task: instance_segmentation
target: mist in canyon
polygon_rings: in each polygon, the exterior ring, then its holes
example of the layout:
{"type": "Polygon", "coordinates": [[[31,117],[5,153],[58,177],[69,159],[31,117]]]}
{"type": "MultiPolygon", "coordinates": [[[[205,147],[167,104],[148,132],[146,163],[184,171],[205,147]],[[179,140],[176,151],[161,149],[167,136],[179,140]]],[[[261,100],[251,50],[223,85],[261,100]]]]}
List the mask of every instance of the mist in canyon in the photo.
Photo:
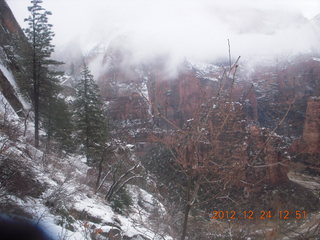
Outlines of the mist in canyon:
{"type": "MultiPolygon", "coordinates": [[[[314,0],[304,1],[252,1],[248,0],[236,1],[213,1],[203,0],[197,1],[189,0],[185,1],[179,0],[174,1],[120,0],[103,1],[99,0],[90,1],[62,0],[46,0],[43,5],[53,13],[49,20],[54,24],[55,35],[56,57],[67,62],[81,55],[87,56],[94,50],[103,53],[111,46],[129,52],[127,61],[135,63],[147,63],[159,57],[165,58],[167,67],[170,71],[175,69],[177,65],[186,59],[193,62],[210,62],[220,60],[228,57],[228,47],[227,38],[231,43],[231,53],[234,58],[241,56],[241,61],[251,65],[263,61],[271,61],[296,55],[318,53],[320,36],[319,23],[315,16],[320,13],[320,3],[314,0]]],[[[9,4],[21,25],[25,25],[23,20],[27,15],[28,0],[7,0],[9,4]]],[[[92,65],[93,71],[97,76],[102,66],[102,57],[98,57],[92,65]]]]}

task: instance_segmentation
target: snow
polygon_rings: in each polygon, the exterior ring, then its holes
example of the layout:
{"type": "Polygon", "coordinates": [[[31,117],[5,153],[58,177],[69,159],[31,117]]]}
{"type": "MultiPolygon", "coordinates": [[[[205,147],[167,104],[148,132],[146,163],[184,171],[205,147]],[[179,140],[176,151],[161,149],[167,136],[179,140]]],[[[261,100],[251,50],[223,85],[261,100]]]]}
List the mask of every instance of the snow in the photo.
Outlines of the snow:
{"type": "Polygon", "coordinates": [[[5,114],[6,112],[8,120],[18,120],[19,118],[17,114],[7,100],[3,95],[1,91],[0,92],[0,112],[3,114],[5,114]]]}
{"type": "MultiPolygon", "coordinates": [[[[172,238],[168,236],[163,237],[153,232],[148,224],[150,215],[155,207],[162,214],[166,213],[164,206],[151,194],[136,186],[129,185],[127,188],[133,200],[132,211],[126,216],[115,213],[108,202],[104,199],[103,195],[94,195],[92,188],[85,184],[88,167],[85,163],[86,161],[85,157],[80,155],[73,155],[62,158],[57,156],[44,154],[42,151],[35,148],[30,144],[25,142],[26,138],[21,138],[21,142],[16,142],[14,147],[12,147],[8,153],[19,157],[26,166],[29,166],[35,174],[35,179],[41,183],[46,189],[39,198],[27,197],[21,199],[11,195],[12,202],[23,208],[27,212],[34,216],[34,221],[38,222],[51,235],[53,239],[62,239],[62,236],[66,236],[72,240],[87,240],[86,231],[94,231],[83,226],[87,222],[90,226],[95,225],[97,229],[102,229],[106,232],[118,225],[124,235],[131,237],[141,234],[152,239],[159,239],[171,240],[172,238]],[[101,224],[83,220],[76,220],[72,225],[74,232],[67,229],[61,225],[62,216],[55,212],[56,206],[59,210],[61,207],[66,208],[70,213],[73,209],[78,212],[85,212],[94,219],[101,219],[101,224]],[[47,206],[50,200],[54,201],[55,207],[47,206]],[[139,201],[143,203],[139,207],[139,201]]],[[[0,91],[0,111],[4,111],[4,107],[6,103],[10,111],[8,115],[23,127],[23,124],[15,112],[0,91]]],[[[131,148],[135,146],[127,143],[126,147],[131,148]]]]}
{"type": "Polygon", "coordinates": [[[67,103],[71,103],[75,101],[76,99],[76,98],[72,96],[69,96],[65,98],[65,100],[67,103]]]}
{"type": "Polygon", "coordinates": [[[88,214],[97,218],[103,219],[103,221],[110,222],[112,222],[112,217],[114,214],[110,206],[104,205],[106,204],[102,204],[95,198],[91,198],[83,196],[76,196],[75,201],[73,208],[79,211],[84,211],[88,213],[88,214]]]}
{"type": "MultiPolygon", "coordinates": [[[[105,231],[108,231],[113,227],[103,226],[102,225],[107,222],[112,223],[117,219],[118,222],[120,222],[120,226],[125,235],[131,237],[135,235],[142,234],[151,238],[157,239],[156,234],[137,223],[142,221],[144,223],[148,221],[148,214],[145,210],[138,206],[138,200],[140,195],[142,200],[147,206],[151,208],[155,200],[152,195],[141,189],[135,186],[129,185],[128,187],[129,191],[132,195],[135,207],[133,212],[130,213],[129,217],[118,214],[114,212],[111,207],[107,205],[105,201],[103,201],[97,196],[88,197],[84,195],[76,196],[74,200],[73,208],[80,212],[84,211],[91,216],[95,218],[101,219],[102,223],[100,224],[95,223],[95,225],[105,231]]],[[[165,209],[161,203],[158,203],[160,207],[160,211],[165,212],[165,209]]],[[[172,239],[168,237],[164,239],[172,239]]]]}
{"type": "Polygon", "coordinates": [[[288,176],[290,180],[299,184],[309,189],[314,190],[320,189],[320,178],[318,177],[311,177],[304,174],[299,173],[291,171],[288,174],[288,176]]]}
{"type": "Polygon", "coordinates": [[[61,239],[61,235],[68,236],[70,240],[85,240],[86,238],[79,232],[73,232],[64,228],[64,227],[60,226],[56,224],[57,217],[55,215],[51,214],[48,208],[42,204],[40,200],[34,199],[29,199],[28,201],[24,202],[21,203],[25,210],[32,214],[35,218],[35,222],[40,224],[40,227],[44,229],[48,235],[54,239],[55,240],[61,239]]]}
{"type": "MultiPolygon", "coordinates": [[[[92,231],[91,226],[95,225],[97,229],[101,229],[105,232],[109,231],[113,228],[119,228],[124,236],[132,237],[140,234],[155,240],[159,239],[172,240],[170,236],[162,237],[151,231],[148,225],[148,219],[154,207],[157,207],[162,214],[166,212],[164,206],[151,194],[144,190],[132,185],[128,185],[127,189],[132,197],[133,203],[132,211],[126,216],[115,213],[103,197],[103,195],[94,195],[91,188],[79,181],[80,178],[86,176],[88,166],[82,162],[83,156],[74,155],[66,157],[65,159],[54,158],[50,161],[57,161],[58,165],[50,164],[43,166],[43,152],[25,143],[26,144],[19,144],[19,148],[12,148],[18,151],[14,154],[25,157],[26,164],[31,165],[37,180],[44,184],[46,188],[45,192],[39,198],[27,197],[24,200],[14,196],[11,197],[12,201],[19,205],[33,216],[35,221],[40,223],[53,239],[61,239],[61,236],[68,236],[68,239],[75,240],[83,240],[87,239],[86,235],[88,231],[92,231]],[[70,231],[64,227],[60,226],[62,217],[54,213],[52,207],[47,207],[46,202],[51,199],[54,199],[57,206],[63,206],[71,212],[72,210],[80,213],[84,212],[91,217],[90,219],[97,219],[97,222],[91,222],[88,220],[76,220],[72,225],[75,231],[70,231]],[[32,159],[24,155],[23,151],[19,150],[27,147],[32,159]],[[138,201],[142,202],[144,206],[139,206],[138,201]],[[86,223],[90,227],[84,227],[86,223]]],[[[74,218],[74,214],[70,217],[74,218]]]]}
{"type": "Polygon", "coordinates": [[[130,149],[134,149],[132,148],[136,147],[132,144],[127,144],[126,147],[130,149]]]}
{"type": "Polygon", "coordinates": [[[216,78],[212,77],[206,77],[202,78],[205,80],[209,80],[214,82],[218,82],[220,81],[216,78]]]}
{"type": "Polygon", "coordinates": [[[208,74],[210,73],[219,71],[221,68],[218,66],[213,64],[207,63],[199,63],[191,62],[187,61],[186,64],[187,67],[196,69],[198,71],[203,74],[208,74]]]}
{"type": "Polygon", "coordinates": [[[146,82],[147,80],[143,83],[143,84],[141,88],[141,94],[142,94],[144,98],[149,100],[149,93],[146,82]]]}
{"type": "Polygon", "coordinates": [[[10,83],[13,88],[15,91],[15,93],[21,103],[26,110],[31,109],[31,105],[27,102],[21,94],[19,94],[19,89],[14,78],[12,74],[3,64],[0,59],[0,69],[4,75],[10,83]]]}
{"type": "Polygon", "coordinates": [[[319,101],[320,100],[320,96],[314,96],[310,97],[310,98],[315,101],[319,101]]]}
{"type": "Polygon", "coordinates": [[[67,74],[65,74],[63,75],[58,77],[61,85],[70,86],[71,86],[71,82],[75,79],[71,78],[73,77],[67,74]]]}
{"type": "Polygon", "coordinates": [[[311,59],[318,62],[320,62],[320,58],[314,57],[311,59]]]}

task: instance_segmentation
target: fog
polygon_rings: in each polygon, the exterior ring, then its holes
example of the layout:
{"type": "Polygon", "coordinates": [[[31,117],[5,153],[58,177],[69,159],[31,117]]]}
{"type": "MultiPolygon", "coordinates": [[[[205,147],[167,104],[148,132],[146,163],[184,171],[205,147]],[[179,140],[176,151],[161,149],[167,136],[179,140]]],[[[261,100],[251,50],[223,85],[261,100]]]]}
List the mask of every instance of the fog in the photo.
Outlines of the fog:
{"type": "MultiPolygon", "coordinates": [[[[63,58],[71,58],[78,50],[87,55],[98,43],[107,48],[110,42],[133,52],[133,59],[138,62],[147,61],[155,57],[164,55],[169,56],[173,65],[186,58],[193,61],[211,61],[228,55],[228,48],[227,39],[230,39],[232,56],[241,55],[244,61],[254,61],[282,56],[290,56],[296,54],[318,51],[320,44],[319,30],[315,21],[310,21],[314,16],[320,13],[320,0],[225,0],[221,1],[209,0],[92,0],[88,1],[80,0],[45,0],[44,7],[54,13],[48,20],[53,23],[56,36],[54,40],[58,55],[63,49],[63,58]]],[[[29,4],[28,0],[7,0],[20,24],[24,25],[23,20],[28,14],[26,9],[29,4]]]]}

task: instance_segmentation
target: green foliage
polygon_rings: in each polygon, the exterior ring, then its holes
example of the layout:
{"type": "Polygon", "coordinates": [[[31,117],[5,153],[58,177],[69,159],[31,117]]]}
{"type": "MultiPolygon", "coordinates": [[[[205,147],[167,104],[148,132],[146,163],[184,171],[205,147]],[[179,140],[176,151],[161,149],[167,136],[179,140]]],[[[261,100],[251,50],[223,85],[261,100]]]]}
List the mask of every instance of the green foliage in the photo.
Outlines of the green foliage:
{"type": "Polygon", "coordinates": [[[72,121],[72,114],[68,106],[63,98],[53,98],[46,104],[43,105],[48,107],[43,110],[43,126],[47,131],[48,141],[53,137],[55,141],[57,141],[59,148],[67,152],[73,152],[75,144],[74,145],[73,133],[74,127],[72,121]]]}
{"type": "Polygon", "coordinates": [[[28,27],[24,30],[27,38],[28,46],[23,47],[23,50],[21,56],[21,61],[24,67],[23,76],[25,80],[24,91],[29,94],[33,104],[35,119],[34,117],[35,131],[35,146],[38,147],[39,143],[39,130],[40,126],[39,122],[40,118],[45,121],[52,121],[44,118],[48,116],[47,112],[48,108],[57,97],[60,90],[58,77],[61,73],[52,69],[54,67],[63,63],[51,59],[51,55],[54,51],[54,45],[51,44],[54,34],[52,30],[52,25],[48,23],[48,17],[52,12],[47,11],[41,6],[42,0],[31,0],[31,6],[28,7],[29,17],[24,20],[27,22],[28,27]]]}
{"type": "Polygon", "coordinates": [[[51,15],[51,11],[46,11],[40,4],[44,1],[40,0],[31,0],[32,5],[27,8],[30,13],[29,17],[24,20],[28,23],[28,28],[24,30],[29,41],[32,45],[33,51],[36,55],[39,60],[46,60],[46,64],[50,64],[50,59],[51,54],[54,50],[54,45],[51,44],[51,40],[53,39],[54,35],[53,31],[51,29],[52,25],[48,23],[48,15],[51,15]]]}
{"type": "Polygon", "coordinates": [[[77,92],[76,96],[76,100],[74,103],[74,119],[76,126],[77,131],[76,132],[78,142],[82,144],[81,151],[86,155],[88,164],[90,165],[96,162],[101,156],[107,136],[107,121],[105,116],[103,112],[103,105],[100,96],[98,87],[94,81],[93,76],[85,64],[81,73],[81,78],[79,82],[76,87],[77,92]]]}
{"type": "Polygon", "coordinates": [[[52,12],[47,11],[41,6],[42,0],[32,0],[31,5],[28,9],[30,16],[24,20],[27,22],[28,27],[24,29],[28,44],[24,43],[26,42],[24,38],[17,39],[19,45],[18,49],[20,53],[20,59],[23,63],[24,69],[23,73],[26,84],[25,89],[28,93],[32,93],[31,97],[35,99],[34,92],[34,85],[39,85],[39,93],[41,97],[49,96],[54,96],[58,88],[58,83],[57,76],[60,74],[49,67],[54,66],[61,64],[62,63],[51,59],[51,55],[54,51],[54,45],[51,44],[54,34],[52,30],[52,25],[48,23],[48,17],[52,12]]]}
{"type": "Polygon", "coordinates": [[[58,209],[57,208],[55,212],[58,216],[58,219],[56,220],[56,224],[69,230],[74,232],[75,231],[75,227],[74,229],[73,224],[75,223],[75,219],[71,216],[68,210],[64,207],[58,209]]]}
{"type": "Polygon", "coordinates": [[[121,214],[124,214],[124,212],[129,210],[133,203],[132,199],[129,193],[125,187],[123,187],[112,197],[111,202],[111,206],[114,211],[121,214]]]}

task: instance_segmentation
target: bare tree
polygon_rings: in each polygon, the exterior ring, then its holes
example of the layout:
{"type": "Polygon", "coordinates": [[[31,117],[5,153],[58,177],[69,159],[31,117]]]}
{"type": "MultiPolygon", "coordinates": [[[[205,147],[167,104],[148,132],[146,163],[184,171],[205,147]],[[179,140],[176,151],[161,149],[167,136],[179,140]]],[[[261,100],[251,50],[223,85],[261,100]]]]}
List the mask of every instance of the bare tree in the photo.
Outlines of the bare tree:
{"type": "Polygon", "coordinates": [[[202,95],[204,96],[192,118],[185,122],[181,127],[169,120],[161,113],[159,109],[155,108],[154,112],[168,123],[173,128],[161,134],[157,134],[152,137],[152,141],[159,142],[166,146],[171,151],[176,167],[185,175],[186,182],[184,187],[185,197],[184,217],[182,227],[181,240],[186,238],[187,233],[189,213],[192,208],[197,205],[203,204],[213,198],[222,197],[229,197],[224,195],[228,185],[236,184],[235,181],[242,178],[245,160],[242,142],[246,133],[246,122],[243,116],[243,108],[242,104],[232,102],[232,94],[236,73],[238,66],[238,60],[228,70],[224,69],[216,96],[205,96],[204,90],[202,95]],[[233,137],[236,133],[239,137],[233,137]],[[221,189],[218,185],[223,186],[221,189]],[[215,186],[215,190],[211,187],[215,186]]]}
{"type": "Polygon", "coordinates": [[[223,69],[215,96],[207,96],[205,90],[199,95],[203,96],[191,119],[187,120],[180,126],[168,119],[157,106],[153,106],[153,112],[167,122],[171,129],[154,135],[150,140],[163,144],[171,153],[176,167],[184,176],[186,183],[181,186],[185,194],[184,199],[184,215],[182,227],[181,240],[185,239],[187,234],[189,214],[192,207],[204,205],[214,199],[224,199],[235,202],[230,196],[230,190],[235,186],[247,189],[255,187],[262,182],[268,182],[273,172],[281,171],[281,167],[287,163],[276,158],[269,161],[267,157],[268,153],[273,150],[272,144],[278,139],[275,133],[279,126],[283,123],[292,107],[293,101],[289,104],[288,109],[272,131],[261,131],[251,123],[251,127],[245,113],[245,95],[242,100],[234,101],[233,96],[239,57],[233,65],[223,69]],[[254,143],[249,147],[250,141],[254,141],[259,138],[259,144],[254,143]],[[258,129],[258,135],[253,134],[254,129],[258,129]],[[251,177],[250,172],[256,177],[251,177]]]}
{"type": "Polygon", "coordinates": [[[115,140],[106,145],[104,153],[99,162],[98,167],[98,171],[97,178],[95,186],[95,193],[99,192],[103,187],[107,179],[110,184],[107,188],[105,195],[106,200],[110,201],[114,195],[122,189],[125,185],[138,178],[143,178],[142,174],[143,170],[141,166],[139,161],[133,156],[130,148],[123,143],[115,140]]]}

